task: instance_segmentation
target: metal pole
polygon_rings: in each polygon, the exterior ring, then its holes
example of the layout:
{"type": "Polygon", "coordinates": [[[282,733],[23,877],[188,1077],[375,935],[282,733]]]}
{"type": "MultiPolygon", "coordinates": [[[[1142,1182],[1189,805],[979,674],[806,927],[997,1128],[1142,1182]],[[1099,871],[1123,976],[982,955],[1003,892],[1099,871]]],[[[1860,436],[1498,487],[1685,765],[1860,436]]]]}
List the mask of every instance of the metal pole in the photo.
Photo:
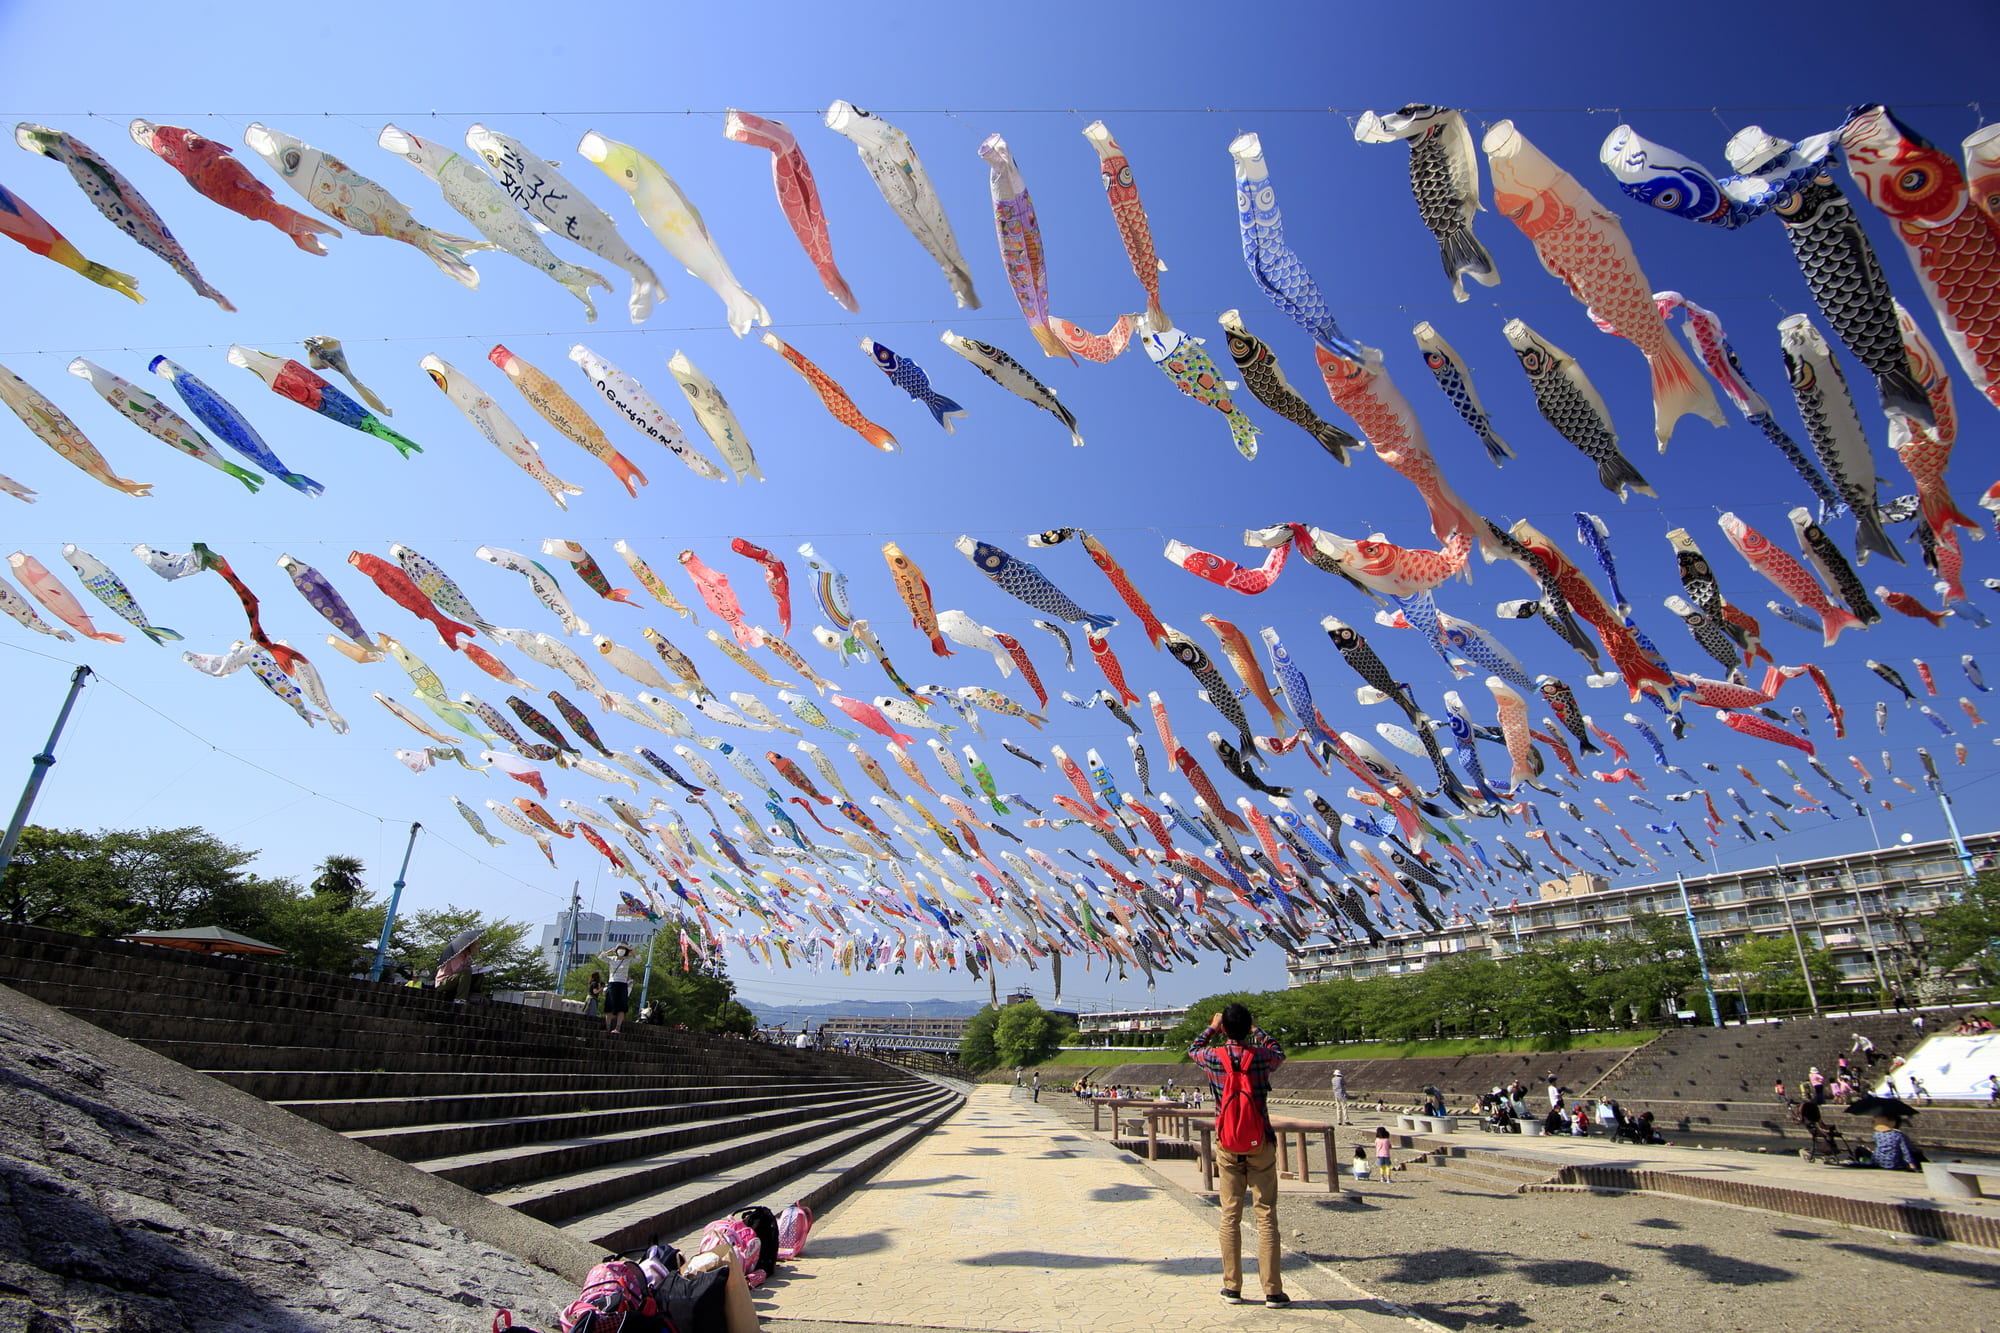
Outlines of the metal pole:
{"type": "Polygon", "coordinates": [[[1867,935],[1875,972],[1885,1001],[1889,999],[1890,990],[1882,967],[1879,950],[1871,922],[1866,912],[1863,894],[1857,886],[1856,893],[1857,908],[1867,935]]]}
{"type": "Polygon", "coordinates": [[[1781,860],[1774,857],[1774,866],[1780,896],[1798,955],[1809,999],[1810,1006],[1816,1017],[1819,1013],[1819,1004],[1800,935],[1790,907],[1781,860]]]}
{"type": "Polygon", "coordinates": [[[1706,962],[1705,955],[1682,873],[1676,871],[1675,877],[1682,899],[1684,910],[1703,979],[1703,983],[1711,1012],[1712,1024],[1719,1028],[1723,1026],[1716,997],[1706,962]]]}
{"type": "Polygon", "coordinates": [[[1957,826],[1952,803],[1947,793],[1940,789],[1937,794],[1951,838],[1962,866],[1969,882],[1974,876],[1975,872],[1971,858],[1957,826]]]}
{"type": "Polygon", "coordinates": [[[642,988],[640,1009],[643,1015],[649,993],[654,948],[659,932],[659,924],[649,937],[648,948],[646,954],[645,974],[642,980],[642,988]]]}
{"type": "Polygon", "coordinates": [[[371,974],[371,980],[382,981],[387,961],[386,957],[399,907],[401,894],[405,886],[407,870],[420,824],[413,821],[402,863],[392,889],[392,895],[378,942],[375,961],[371,974]]]}
{"type": "Polygon", "coordinates": [[[73,671],[68,692],[44,748],[31,760],[31,772],[11,821],[0,841],[0,880],[4,878],[37,795],[49,769],[55,762],[54,750],[85,680],[92,673],[88,665],[78,665],[73,671]]]}
{"type": "Polygon", "coordinates": [[[560,938],[557,983],[556,990],[558,995],[562,994],[567,973],[570,969],[574,950],[575,928],[580,907],[580,880],[573,880],[572,901],[563,934],[560,938]]]}

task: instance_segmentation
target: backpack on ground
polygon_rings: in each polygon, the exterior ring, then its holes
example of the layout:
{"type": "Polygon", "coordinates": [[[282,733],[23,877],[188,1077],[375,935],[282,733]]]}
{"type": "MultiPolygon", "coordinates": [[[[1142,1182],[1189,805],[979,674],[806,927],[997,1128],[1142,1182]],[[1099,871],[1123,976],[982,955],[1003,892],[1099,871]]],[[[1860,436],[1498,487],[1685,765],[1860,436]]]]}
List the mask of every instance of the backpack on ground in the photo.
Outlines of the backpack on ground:
{"type": "Polygon", "coordinates": [[[762,1205],[755,1205],[735,1213],[735,1217],[751,1229],[757,1235],[759,1256],[756,1265],[769,1273],[774,1271],[781,1254],[781,1238],[777,1218],[771,1209],[762,1205]]]}
{"type": "Polygon", "coordinates": [[[560,1316],[561,1333],[658,1333],[663,1327],[660,1306],[640,1265],[621,1258],[601,1262],[591,1269],[580,1292],[560,1316]]]}
{"type": "Polygon", "coordinates": [[[1249,1072],[1253,1058],[1248,1050],[1241,1051],[1242,1063],[1240,1067],[1232,1060],[1233,1048],[1225,1046],[1221,1054],[1226,1073],[1218,1104],[1216,1123],[1216,1143],[1222,1150],[1239,1154],[1253,1153],[1264,1145],[1267,1135],[1265,1120],[1252,1091],[1249,1072]]]}
{"type": "Polygon", "coordinates": [[[768,1275],[760,1239],[755,1231],[739,1217],[731,1216],[710,1224],[704,1231],[697,1248],[702,1251],[714,1249],[719,1244],[727,1244],[735,1254],[737,1264],[749,1286],[754,1287],[761,1285],[768,1275]]]}
{"type": "Polygon", "coordinates": [[[778,1247],[777,1252],[779,1259],[789,1261],[801,1257],[814,1219],[813,1211],[801,1202],[796,1202],[783,1209],[777,1216],[778,1247]]]}

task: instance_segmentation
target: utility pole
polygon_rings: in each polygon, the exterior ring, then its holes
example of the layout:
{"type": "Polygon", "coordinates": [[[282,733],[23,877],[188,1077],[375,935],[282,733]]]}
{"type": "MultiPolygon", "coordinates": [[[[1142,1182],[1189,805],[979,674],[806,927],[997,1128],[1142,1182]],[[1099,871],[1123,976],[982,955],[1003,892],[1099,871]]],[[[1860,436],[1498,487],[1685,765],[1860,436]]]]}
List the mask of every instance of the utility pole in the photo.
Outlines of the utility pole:
{"type": "Polygon", "coordinates": [[[573,880],[572,901],[560,941],[556,991],[561,994],[574,950],[575,930],[580,904],[580,880],[573,880]]]}
{"type": "Polygon", "coordinates": [[[1687,922],[1701,972],[1711,1014],[1713,1025],[1719,1028],[1723,1026],[1716,997],[1706,962],[1705,955],[1682,873],[1676,871],[1675,877],[1680,893],[1687,922]]]}
{"type": "Polygon", "coordinates": [[[1774,857],[1774,870],[1777,876],[1778,890],[1798,956],[1808,995],[1810,1006],[1816,1017],[1819,1013],[1819,1003],[1798,928],[1790,907],[1781,859],[1774,857]]]}
{"type": "Polygon", "coordinates": [[[86,678],[93,674],[87,665],[78,665],[73,671],[68,692],[44,748],[32,758],[31,771],[12,819],[0,841],[0,880],[4,878],[33,805],[49,769],[56,762],[54,751],[86,678]]]}
{"type": "Polygon", "coordinates": [[[406,883],[407,870],[416,837],[422,825],[413,821],[398,875],[393,885],[392,894],[378,943],[371,979],[381,982],[387,963],[387,953],[400,904],[400,897],[406,883]]]}

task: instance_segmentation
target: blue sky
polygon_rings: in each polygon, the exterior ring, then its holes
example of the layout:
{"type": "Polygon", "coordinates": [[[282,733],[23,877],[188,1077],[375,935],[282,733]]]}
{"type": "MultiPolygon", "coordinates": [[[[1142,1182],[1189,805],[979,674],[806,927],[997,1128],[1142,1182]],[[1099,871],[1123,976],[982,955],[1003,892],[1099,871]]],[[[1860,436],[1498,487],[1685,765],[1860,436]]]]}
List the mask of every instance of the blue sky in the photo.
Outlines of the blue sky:
{"type": "MultiPolygon", "coordinates": [[[[29,551],[73,584],[58,550],[73,541],[112,565],[182,645],[63,645],[0,622],[0,783],[25,772],[76,660],[97,669],[35,816],[40,823],[120,826],[197,824],[262,852],[266,872],[300,874],[330,851],[358,853],[386,887],[409,820],[424,822],[405,900],[547,919],[577,879],[602,908],[615,899],[589,848],[564,843],[556,872],[521,838],[488,850],[449,808],[520,790],[455,768],[410,775],[390,751],[423,743],[367,697],[408,692],[394,665],[358,667],[319,647],[325,629],[273,563],[287,551],[331,576],[368,623],[408,642],[457,690],[504,696],[344,563],[401,541],[439,561],[496,623],[554,629],[519,578],[471,557],[481,543],[531,550],[549,536],[583,541],[615,575],[614,541],[629,539],[692,601],[672,556],[685,545],[731,576],[754,620],[772,619],[757,569],[727,549],[741,535],[791,562],[798,651],[851,694],[885,692],[874,666],[839,671],[807,635],[817,615],[795,547],[806,538],[844,569],[904,675],[1026,692],[968,651],[936,667],[900,606],[878,548],[892,538],[926,571],[937,600],[1020,637],[1051,688],[1087,694],[1101,683],[1087,661],[1068,677],[1050,639],[951,548],[962,532],[1026,554],[1023,533],[1076,524],[1102,536],[1168,622],[1197,633],[1202,612],[1280,629],[1337,724],[1365,732],[1385,716],[1350,703],[1353,680],[1316,625],[1329,611],[1362,626],[1392,669],[1429,698],[1447,686],[1436,658],[1408,635],[1368,625],[1368,605],[1302,563],[1254,600],[1211,587],[1158,558],[1168,538],[1234,555],[1241,530],[1290,520],[1422,546],[1429,536],[1416,493],[1372,457],[1336,469],[1302,433],[1240,396],[1265,433],[1257,461],[1238,458],[1220,418],[1176,394],[1142,355],[1076,368],[1035,357],[997,259],[980,140],[1004,133],[1036,199],[1056,312],[1097,330],[1140,303],[1081,128],[1102,116],[1132,159],[1162,259],[1165,308],[1226,361],[1215,314],[1238,307],[1324,412],[1307,338],[1264,301],[1241,265],[1227,142],[1255,129],[1278,178],[1289,234],[1352,335],[1383,349],[1460,492],[1502,522],[1526,516],[1574,552],[1572,510],[1604,516],[1640,621],[1682,670],[1706,669],[1659,599],[1680,590],[1664,530],[1688,525],[1783,661],[1823,664],[1849,712],[1850,740],[1834,743],[1808,682],[1789,686],[1836,773],[1888,746],[1914,781],[1918,744],[1942,757],[1966,828],[1992,828],[2000,795],[1989,732],[1965,725],[1959,653],[2000,657],[1968,622],[1889,621],[1830,650],[1762,610],[1773,591],[1729,550],[1713,520],[1725,508],[1788,544],[1784,512],[1806,496],[1753,427],[1684,421],[1664,459],[1651,451],[1642,361],[1598,333],[1504,218],[1478,220],[1505,282],[1456,306],[1408,194],[1404,149],[1354,143],[1352,116],[1421,100],[1466,107],[1476,129],[1507,116],[1621,215],[1655,289],[1677,288],[1722,315],[1749,374],[1800,438],[1775,341],[1778,319],[1812,307],[1775,222],[1728,234],[1638,212],[1594,160],[1618,122],[1718,167],[1728,134],[1751,122],[1792,138],[1834,126],[1849,103],[1884,100],[1947,149],[1978,124],[2000,18],[1980,4],[1932,10],[1922,60],[1884,60],[1880,7],[1683,4],[1661,18],[1604,10],[1497,20],[1491,8],[1270,6],[1198,16],[1153,6],[1014,6],[993,14],[872,14],[781,4],[754,11],[599,3],[580,24],[543,5],[490,4],[447,26],[366,4],[266,23],[97,5],[93,37],[47,6],[0,5],[0,70],[8,121],[31,119],[77,134],[129,175],[240,314],[224,314],[100,219],[58,164],[19,152],[0,176],[92,258],[141,277],[143,308],[13,246],[0,244],[8,314],[0,360],[60,403],[124,474],[157,484],[150,500],[101,488],[0,416],[0,470],[42,492],[33,507],[0,498],[0,546],[29,551]],[[197,196],[124,133],[132,116],[191,127],[233,146],[256,119],[345,158],[445,231],[464,230],[429,182],[373,143],[386,121],[452,145],[479,119],[558,161],[657,269],[672,296],[643,327],[626,321],[622,286],[589,327],[571,297],[507,256],[480,256],[481,290],[464,291],[405,246],[348,234],[322,260],[197,196]],[[704,483],[602,411],[595,415],[653,482],[632,501],[601,466],[546,430],[484,358],[499,341],[585,395],[566,350],[579,339],[642,380],[691,428],[663,363],[681,348],[731,396],[770,480],[738,487],[704,483]],[[617,189],[575,151],[590,128],[648,151],[696,201],[739,278],[770,307],[779,333],[835,376],[905,447],[881,456],[834,422],[771,351],[727,332],[715,296],[665,256],[617,189]],[[256,497],[119,422],[64,365],[79,353],[138,383],[162,351],[232,398],[294,467],[327,483],[319,500],[272,485],[256,497]],[[176,551],[199,539],[226,555],[262,598],[269,630],[311,652],[354,731],[308,730],[245,676],[213,681],[180,663],[178,648],[217,653],[243,633],[240,608],[217,578],[161,584],[128,553],[137,541],[176,551]],[[1517,315],[1581,360],[1661,498],[1618,504],[1540,418],[1499,326],[1517,315]],[[939,189],[986,305],[965,312],[819,111],[837,97],[881,113],[910,133],[939,189]],[[424,452],[412,459],[279,400],[223,358],[230,341],[292,355],[310,334],[333,334],[424,452]],[[722,139],[727,106],[785,119],[811,159],[859,316],[827,298],[774,203],[766,154],[722,139]],[[431,351],[478,379],[585,492],[563,513],[479,438],[416,366],[431,351]],[[1408,332],[1427,318],[1469,359],[1490,413],[1523,457],[1497,472],[1427,378],[1408,332]],[[1007,347],[1071,405],[1090,444],[1072,450],[1055,422],[990,385],[937,341],[946,327],[1007,347]],[[1878,737],[1865,658],[1930,661],[1970,764],[1900,702],[1878,737]],[[948,438],[856,350],[864,333],[918,360],[972,415],[948,438]]],[[[1623,695],[1582,689],[1576,661],[1539,626],[1499,623],[1492,604],[1533,590],[1511,567],[1474,565],[1475,582],[1440,590],[1443,608],[1493,629],[1530,667],[1570,677],[1600,723],[1624,713],[1623,695]]],[[[997,742],[1099,749],[1125,773],[1120,727],[1057,703],[1047,731],[992,725],[979,747],[1007,791],[1057,790],[997,742]]],[[[772,973],[738,965],[750,993],[780,999],[980,993],[961,977],[772,973]]],[[[1126,625],[1113,638],[1135,687],[1164,693],[1183,734],[1217,726],[1183,671],[1126,625]]],[[[696,650],[714,677],[769,697],[666,613],[605,604],[565,580],[592,625],[628,643],[649,623],[696,650]]],[[[1994,414],[1961,381],[1954,493],[1968,506],[1998,473],[1994,414]]],[[[1782,795],[1776,750],[1702,719],[1676,761],[1743,762],[1782,795]]],[[[1160,1001],[1282,980],[1277,953],[1224,978],[1213,963],[1161,979],[1160,1001]]],[[[1866,822],[1802,817],[1782,853],[1811,856],[1869,845],[1866,822]]],[[[1935,804],[1878,782],[1880,836],[1942,834],[1935,804]]],[[[1073,545],[1035,558],[1091,610],[1123,608],[1073,545]]],[[[1892,283],[1941,345],[1900,246],[1864,207],[1892,283]]],[[[1141,1005],[1147,992],[1069,971],[1072,997],[1141,1005]]],[[[1968,583],[1992,615],[1995,542],[1969,546],[1968,583]]],[[[1911,549],[1911,570],[1867,566],[1864,578],[1933,599],[1911,549]]],[[[1911,489],[1871,420],[1885,495],[1911,489]]],[[[600,730],[626,747],[666,739],[610,717],[600,730]]],[[[566,776],[557,794],[593,800],[596,785],[566,776]]],[[[1277,781],[1315,777],[1291,758],[1277,781]]],[[[537,684],[564,683],[512,656],[537,684]]]]}

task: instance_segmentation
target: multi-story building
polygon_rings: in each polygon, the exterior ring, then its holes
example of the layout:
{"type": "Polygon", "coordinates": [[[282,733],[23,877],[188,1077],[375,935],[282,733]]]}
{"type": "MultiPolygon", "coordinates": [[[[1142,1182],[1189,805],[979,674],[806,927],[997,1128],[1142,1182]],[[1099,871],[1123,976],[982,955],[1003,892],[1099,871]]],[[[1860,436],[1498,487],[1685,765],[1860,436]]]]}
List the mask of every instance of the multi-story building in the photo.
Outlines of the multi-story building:
{"type": "Polygon", "coordinates": [[[964,1038],[969,1016],[947,1016],[935,1017],[906,1015],[835,1016],[820,1020],[817,1030],[828,1037],[880,1035],[911,1036],[937,1038],[957,1042],[964,1038]]]}
{"type": "Polygon", "coordinates": [[[573,939],[571,929],[571,912],[563,911],[551,922],[542,927],[540,947],[544,960],[552,973],[564,972],[562,944],[566,938],[571,940],[568,969],[595,965],[595,956],[621,942],[643,952],[656,932],[665,925],[664,921],[656,923],[642,918],[608,918],[596,913],[581,910],[575,914],[573,939]]]}
{"type": "MultiPolygon", "coordinates": [[[[1843,987],[1862,991],[1891,986],[1902,955],[1921,940],[1921,920],[1964,884],[1967,874],[1953,844],[1942,840],[1686,878],[1687,904],[1674,880],[1617,888],[1598,877],[1580,875],[1543,884],[1539,900],[1496,905],[1482,921],[1457,912],[1440,932],[1387,935],[1380,943],[1341,941],[1309,944],[1287,961],[1288,984],[1422,971],[1434,958],[1470,952],[1501,960],[1532,944],[1616,933],[1644,913],[1692,914],[1705,948],[1731,945],[1748,937],[1796,931],[1803,949],[1827,948],[1843,987]]],[[[1967,836],[1964,844],[1975,869],[1985,870],[2000,862],[2000,831],[1967,836]]]]}
{"type": "Polygon", "coordinates": [[[1079,1035],[1086,1044],[1118,1034],[1139,1034],[1143,1036],[1156,1036],[1179,1025],[1187,1011],[1186,1006],[1174,1008],[1115,1010],[1080,1013],[1077,1018],[1079,1035]]]}

